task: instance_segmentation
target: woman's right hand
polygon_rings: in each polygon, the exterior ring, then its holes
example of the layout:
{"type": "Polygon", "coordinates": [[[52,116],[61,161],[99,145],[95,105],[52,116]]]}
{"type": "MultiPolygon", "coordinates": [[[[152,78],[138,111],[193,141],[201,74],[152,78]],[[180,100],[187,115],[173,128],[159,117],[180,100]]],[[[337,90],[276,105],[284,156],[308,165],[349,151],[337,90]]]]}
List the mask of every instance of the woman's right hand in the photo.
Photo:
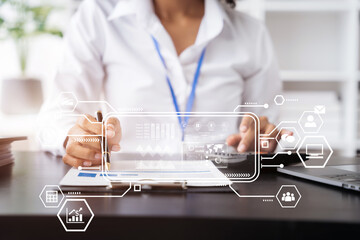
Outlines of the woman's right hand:
{"type": "Polygon", "coordinates": [[[96,166],[101,164],[102,152],[100,147],[99,136],[89,136],[92,135],[102,135],[102,127],[104,127],[104,131],[106,134],[109,150],[110,151],[120,151],[120,147],[119,143],[121,139],[121,129],[119,120],[116,118],[109,118],[106,122],[106,126],[103,126],[101,123],[97,122],[95,118],[90,115],[86,115],[86,117],[83,116],[79,118],[74,126],[69,130],[68,135],[69,135],[64,142],[64,146],[66,150],[66,153],[63,157],[63,162],[71,166],[76,167],[82,166],[85,167],[96,166]],[[75,135],[77,136],[70,136],[75,135]]]}

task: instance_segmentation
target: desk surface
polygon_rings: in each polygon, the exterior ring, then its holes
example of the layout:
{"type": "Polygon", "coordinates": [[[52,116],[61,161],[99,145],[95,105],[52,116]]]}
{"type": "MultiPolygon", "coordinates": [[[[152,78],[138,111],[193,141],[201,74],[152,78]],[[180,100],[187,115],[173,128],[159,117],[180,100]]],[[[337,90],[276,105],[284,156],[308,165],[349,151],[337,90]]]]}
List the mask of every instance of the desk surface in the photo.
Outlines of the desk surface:
{"type": "MultiPolygon", "coordinates": [[[[94,219],[85,234],[103,234],[99,229],[106,229],[106,233],[116,233],[136,235],[148,234],[145,229],[160,229],[154,233],[170,234],[177,230],[177,237],[181,238],[196,232],[197,236],[233,236],[237,231],[245,236],[260,235],[269,236],[270,232],[278,239],[298,229],[301,237],[314,230],[321,232],[322,227],[328,234],[337,233],[341,231],[355,231],[360,232],[360,195],[354,192],[307,181],[273,172],[261,173],[259,180],[249,184],[234,184],[241,194],[252,195],[275,195],[282,185],[296,185],[300,192],[302,197],[295,209],[283,209],[275,199],[271,202],[264,202],[262,198],[240,198],[233,193],[138,193],[132,192],[121,198],[88,198],[87,200],[95,215],[94,219]],[[337,227],[328,227],[333,225],[337,227]]],[[[62,160],[44,153],[18,152],[15,164],[0,168],[0,236],[22,236],[20,231],[9,232],[21,223],[22,229],[38,229],[41,234],[41,223],[46,224],[46,229],[52,233],[57,232],[61,237],[65,232],[56,216],[58,209],[46,209],[38,197],[44,185],[57,185],[69,168],[63,164],[62,160]],[[1,228],[8,229],[4,232],[1,228]]]]}

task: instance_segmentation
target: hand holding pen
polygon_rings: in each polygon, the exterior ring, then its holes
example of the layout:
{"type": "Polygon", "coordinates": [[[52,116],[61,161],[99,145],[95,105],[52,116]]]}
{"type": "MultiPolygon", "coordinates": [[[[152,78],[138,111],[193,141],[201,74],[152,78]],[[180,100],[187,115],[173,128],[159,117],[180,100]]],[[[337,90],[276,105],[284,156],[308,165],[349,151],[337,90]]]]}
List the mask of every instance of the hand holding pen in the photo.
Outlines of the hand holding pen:
{"type": "Polygon", "coordinates": [[[66,138],[64,145],[66,153],[63,157],[64,163],[74,167],[88,167],[101,165],[102,155],[101,145],[98,137],[102,135],[103,129],[106,134],[107,144],[110,151],[120,151],[121,130],[120,121],[116,118],[108,118],[105,125],[99,123],[96,118],[90,115],[86,115],[79,118],[74,126],[68,132],[69,137],[66,138]]]}

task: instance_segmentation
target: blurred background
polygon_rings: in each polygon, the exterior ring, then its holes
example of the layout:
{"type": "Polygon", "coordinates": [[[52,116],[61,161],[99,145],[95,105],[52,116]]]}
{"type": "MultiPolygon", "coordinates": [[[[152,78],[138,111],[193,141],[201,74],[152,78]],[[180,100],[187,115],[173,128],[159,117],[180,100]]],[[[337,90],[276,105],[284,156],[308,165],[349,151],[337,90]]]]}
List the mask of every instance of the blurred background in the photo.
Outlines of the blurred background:
{"type": "MultiPolygon", "coordinates": [[[[326,110],[321,113],[324,123],[320,131],[328,140],[335,153],[345,156],[354,156],[360,147],[359,120],[359,113],[358,109],[360,72],[359,55],[360,0],[244,0],[237,2],[236,10],[248,13],[264,22],[272,37],[279,63],[284,86],[285,103],[279,107],[281,111],[281,120],[298,121],[303,111],[314,111],[315,106],[324,106],[326,110]]],[[[13,144],[15,150],[38,150],[35,130],[37,115],[40,105],[48,96],[62,52],[62,38],[71,17],[81,0],[0,0],[0,134],[1,136],[28,135],[30,140],[13,144]]]]}

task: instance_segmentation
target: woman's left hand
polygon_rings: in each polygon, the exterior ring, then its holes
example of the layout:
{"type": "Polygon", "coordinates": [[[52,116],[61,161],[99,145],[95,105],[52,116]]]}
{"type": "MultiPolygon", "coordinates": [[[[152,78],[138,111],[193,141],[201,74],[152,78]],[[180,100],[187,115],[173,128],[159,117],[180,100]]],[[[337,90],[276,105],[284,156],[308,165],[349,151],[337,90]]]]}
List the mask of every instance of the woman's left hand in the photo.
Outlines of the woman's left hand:
{"type": "MultiPolygon", "coordinates": [[[[244,116],[239,127],[239,133],[228,136],[226,142],[230,146],[232,146],[237,149],[238,152],[243,153],[249,151],[255,151],[255,141],[256,139],[260,140],[255,131],[255,122],[252,117],[248,117],[244,116]]],[[[275,125],[269,122],[267,117],[261,116],[259,119],[260,130],[260,134],[265,134],[268,139],[261,141],[268,141],[268,148],[262,148],[263,144],[260,144],[260,152],[273,152],[277,146],[277,142],[276,137],[279,141],[282,135],[286,134],[290,136],[294,134],[291,131],[283,130],[278,134],[279,132],[275,125]]]]}

